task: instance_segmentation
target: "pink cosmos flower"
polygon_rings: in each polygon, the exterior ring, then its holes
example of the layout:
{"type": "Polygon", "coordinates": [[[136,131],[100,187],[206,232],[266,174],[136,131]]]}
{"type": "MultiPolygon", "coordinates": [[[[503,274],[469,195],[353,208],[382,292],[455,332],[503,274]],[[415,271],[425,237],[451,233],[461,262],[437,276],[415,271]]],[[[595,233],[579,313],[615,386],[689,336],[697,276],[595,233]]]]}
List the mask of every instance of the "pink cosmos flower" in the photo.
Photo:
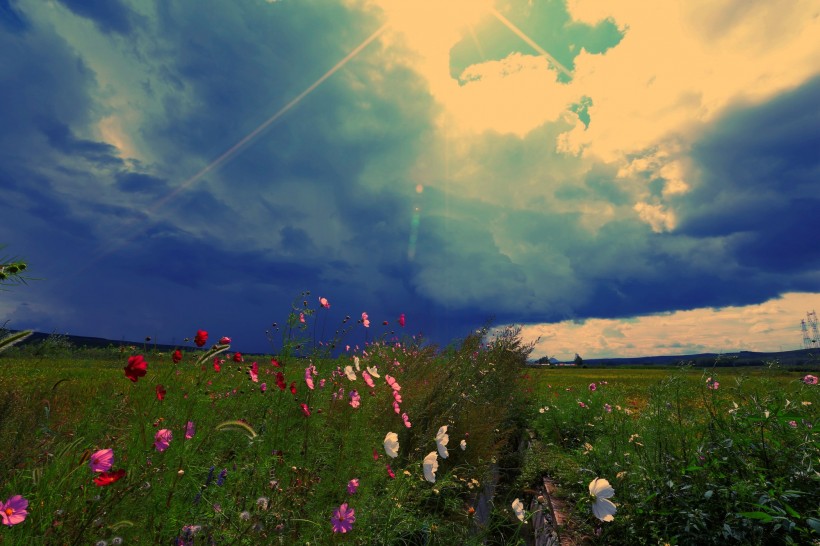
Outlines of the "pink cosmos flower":
{"type": "Polygon", "coordinates": [[[113,449],[102,449],[104,450],[99,450],[92,454],[90,458],[89,465],[93,472],[107,472],[113,465],[114,458],[113,453],[113,449]]]}
{"type": "Polygon", "coordinates": [[[195,434],[195,426],[194,422],[190,421],[188,421],[186,425],[185,434],[184,438],[187,440],[188,439],[192,439],[195,434]]]}
{"type": "Polygon", "coordinates": [[[373,457],[374,461],[377,461],[379,457],[379,455],[376,449],[374,449],[373,452],[373,457]]]}
{"type": "Polygon", "coordinates": [[[395,479],[395,474],[390,465],[388,463],[386,466],[386,470],[388,474],[388,475],[391,479],[395,479]]]}
{"type": "Polygon", "coordinates": [[[220,338],[219,343],[221,345],[226,345],[231,343],[232,341],[230,337],[224,336],[220,338]]]}
{"type": "Polygon", "coordinates": [[[355,390],[354,390],[350,392],[350,394],[351,399],[350,404],[353,408],[357,408],[359,407],[361,402],[361,398],[357,391],[355,390]]]}
{"type": "Polygon", "coordinates": [[[305,318],[304,313],[300,313],[299,318],[300,323],[304,323],[306,322],[305,318]]]}
{"type": "Polygon", "coordinates": [[[406,428],[411,428],[413,424],[409,421],[409,417],[407,413],[403,413],[402,415],[402,419],[404,424],[406,428]]]}
{"type": "Polygon", "coordinates": [[[323,297],[320,297],[319,300],[321,307],[328,309],[330,308],[330,305],[327,299],[323,297]]]}
{"type": "Polygon", "coordinates": [[[271,360],[271,364],[275,367],[281,367],[280,364],[275,357],[272,357],[271,360]]]}
{"type": "Polygon", "coordinates": [[[588,387],[591,392],[593,392],[597,390],[597,386],[594,382],[588,385],[590,386],[588,387]]]}
{"type": "Polygon", "coordinates": [[[360,482],[358,478],[354,478],[349,481],[347,486],[347,490],[348,494],[352,495],[356,493],[358,488],[360,484],[360,482]]]}
{"type": "Polygon", "coordinates": [[[6,500],[5,502],[0,502],[0,518],[2,518],[2,523],[9,526],[9,527],[20,523],[24,521],[28,515],[27,506],[28,508],[28,500],[19,495],[14,495],[6,500]]]}
{"type": "Polygon", "coordinates": [[[237,352],[238,353],[234,353],[233,357],[233,361],[238,363],[243,362],[243,357],[241,353],[237,352]]]}
{"type": "Polygon", "coordinates": [[[372,378],[368,372],[363,370],[362,375],[362,376],[364,380],[368,387],[373,388],[375,387],[375,385],[372,378]]]}
{"type": "Polygon", "coordinates": [[[200,347],[204,346],[206,344],[208,336],[208,332],[203,330],[198,330],[195,336],[194,341],[197,346],[200,347]]]}
{"type": "Polygon", "coordinates": [[[402,403],[402,398],[398,391],[393,391],[393,395],[395,402],[402,403]]]}
{"type": "Polygon", "coordinates": [[[355,521],[355,513],[354,509],[348,507],[348,503],[342,503],[333,513],[331,520],[334,533],[346,533],[352,530],[353,524],[355,521]]]}
{"type": "Polygon", "coordinates": [[[182,360],[183,356],[180,350],[176,349],[172,355],[172,359],[173,363],[178,363],[182,360]]]}
{"type": "Polygon", "coordinates": [[[306,403],[301,403],[300,406],[303,413],[305,417],[309,417],[311,414],[311,413],[306,403]]]}
{"type": "Polygon", "coordinates": [[[263,382],[260,386],[260,390],[262,393],[266,392],[267,388],[267,386],[265,382],[263,382]]]}
{"type": "Polygon", "coordinates": [[[311,366],[308,366],[305,370],[305,382],[309,389],[314,390],[315,387],[313,379],[313,375],[312,370],[315,367],[311,366]]]}
{"type": "Polygon", "coordinates": [[[394,411],[396,414],[400,414],[401,412],[400,406],[398,402],[394,400],[393,403],[393,407],[394,411]]]}
{"type": "Polygon", "coordinates": [[[587,406],[584,402],[580,401],[578,403],[579,407],[583,408],[587,408],[587,406]]]}
{"type": "Polygon", "coordinates": [[[797,422],[794,420],[792,420],[788,422],[788,423],[790,427],[795,428],[797,427],[797,422]]]}
{"type": "Polygon", "coordinates": [[[604,407],[607,413],[611,413],[612,411],[612,409],[611,405],[607,403],[607,404],[604,405],[604,407]]]}
{"type": "Polygon", "coordinates": [[[391,377],[390,375],[386,374],[385,379],[388,385],[395,391],[400,391],[401,387],[395,379],[395,378],[391,377]]]}
{"type": "Polygon", "coordinates": [[[708,377],[706,381],[706,385],[708,389],[715,390],[719,389],[719,382],[711,377],[708,377]]]}
{"type": "Polygon", "coordinates": [[[818,383],[818,379],[815,375],[807,374],[803,379],[804,384],[811,385],[817,385],[818,383]]]}
{"type": "Polygon", "coordinates": [[[406,323],[406,320],[405,315],[403,312],[399,317],[398,322],[401,327],[404,327],[406,323]]]}
{"type": "Polygon", "coordinates": [[[172,439],[172,431],[168,429],[159,429],[155,435],[155,441],[154,445],[157,450],[161,452],[165,451],[169,446],[172,439]]]}
{"type": "Polygon", "coordinates": [[[363,324],[365,328],[369,328],[370,324],[369,317],[368,319],[368,314],[365,312],[363,312],[362,315],[362,324],[363,324]]]}

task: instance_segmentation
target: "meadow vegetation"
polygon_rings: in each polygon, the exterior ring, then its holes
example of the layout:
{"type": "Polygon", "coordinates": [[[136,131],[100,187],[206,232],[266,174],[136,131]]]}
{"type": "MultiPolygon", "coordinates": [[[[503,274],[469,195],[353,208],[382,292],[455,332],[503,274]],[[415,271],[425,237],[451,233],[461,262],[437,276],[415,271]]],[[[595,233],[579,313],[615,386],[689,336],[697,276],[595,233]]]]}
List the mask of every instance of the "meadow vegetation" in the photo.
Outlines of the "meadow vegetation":
{"type": "Polygon", "coordinates": [[[554,533],[575,544],[811,544],[820,539],[818,388],[815,375],[779,368],[701,370],[688,367],[625,369],[524,367],[533,346],[522,342],[519,329],[509,328],[490,338],[484,329],[447,348],[437,348],[405,332],[405,316],[372,325],[366,313],[354,320],[346,317],[325,337],[331,303],[305,293],[292,305],[283,324],[271,326],[272,355],[241,355],[231,349],[231,339],[195,330],[179,350],[161,352],[147,345],[81,349],[58,337],[34,344],[13,346],[0,353],[0,488],[0,544],[523,544],[532,542],[535,510],[553,516],[554,504],[536,489],[546,475],[558,486],[553,495],[566,512],[554,533]]]}

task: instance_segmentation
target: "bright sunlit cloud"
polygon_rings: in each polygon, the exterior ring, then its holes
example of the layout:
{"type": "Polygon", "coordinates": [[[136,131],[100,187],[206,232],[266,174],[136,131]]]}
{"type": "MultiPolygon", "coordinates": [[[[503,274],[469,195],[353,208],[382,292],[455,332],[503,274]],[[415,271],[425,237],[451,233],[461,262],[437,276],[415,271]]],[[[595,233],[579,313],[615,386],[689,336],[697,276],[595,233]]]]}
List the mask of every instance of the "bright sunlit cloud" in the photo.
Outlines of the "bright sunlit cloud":
{"type": "Polygon", "coordinates": [[[741,350],[761,352],[802,349],[801,319],[805,319],[807,312],[820,308],[820,295],[808,293],[791,293],[758,305],[700,309],[624,319],[592,319],[579,322],[568,321],[552,324],[528,325],[523,327],[523,338],[529,340],[540,338],[531,358],[547,355],[562,361],[571,361],[577,352],[584,358],[605,358],[692,354],[706,352],[723,353],[741,350]]]}

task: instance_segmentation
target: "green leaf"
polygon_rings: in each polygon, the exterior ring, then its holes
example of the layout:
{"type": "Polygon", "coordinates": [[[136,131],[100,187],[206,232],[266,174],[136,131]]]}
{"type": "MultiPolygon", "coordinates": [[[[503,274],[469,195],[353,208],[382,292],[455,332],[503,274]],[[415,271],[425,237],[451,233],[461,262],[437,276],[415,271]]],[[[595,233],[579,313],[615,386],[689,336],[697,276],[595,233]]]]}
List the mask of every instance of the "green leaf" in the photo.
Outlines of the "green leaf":
{"type": "Polygon", "coordinates": [[[764,512],[757,511],[753,512],[742,512],[738,513],[738,515],[746,518],[751,519],[759,520],[764,523],[768,523],[772,521],[774,517],[764,512]]]}

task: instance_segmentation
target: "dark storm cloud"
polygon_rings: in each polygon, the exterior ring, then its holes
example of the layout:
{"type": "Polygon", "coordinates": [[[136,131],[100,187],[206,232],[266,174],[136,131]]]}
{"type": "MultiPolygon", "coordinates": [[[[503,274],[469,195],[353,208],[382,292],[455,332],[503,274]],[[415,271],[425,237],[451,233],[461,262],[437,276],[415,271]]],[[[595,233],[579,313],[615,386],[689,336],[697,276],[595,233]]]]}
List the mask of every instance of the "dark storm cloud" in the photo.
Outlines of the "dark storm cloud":
{"type": "Polygon", "coordinates": [[[137,15],[127,5],[119,0],[57,0],[76,15],[91,20],[102,32],[109,33],[129,34],[132,30],[137,15]]]}
{"type": "Polygon", "coordinates": [[[758,106],[738,106],[726,114],[704,133],[694,147],[692,156],[702,174],[700,183],[682,199],[681,234],[702,238],[719,238],[727,244],[727,258],[753,271],[764,271],[780,276],[783,288],[817,289],[797,280],[797,274],[815,272],[820,266],[820,254],[812,250],[811,241],[820,230],[820,198],[817,193],[820,170],[820,111],[817,107],[817,98],[820,94],[820,78],[814,78],[797,88],[758,106]]]}

